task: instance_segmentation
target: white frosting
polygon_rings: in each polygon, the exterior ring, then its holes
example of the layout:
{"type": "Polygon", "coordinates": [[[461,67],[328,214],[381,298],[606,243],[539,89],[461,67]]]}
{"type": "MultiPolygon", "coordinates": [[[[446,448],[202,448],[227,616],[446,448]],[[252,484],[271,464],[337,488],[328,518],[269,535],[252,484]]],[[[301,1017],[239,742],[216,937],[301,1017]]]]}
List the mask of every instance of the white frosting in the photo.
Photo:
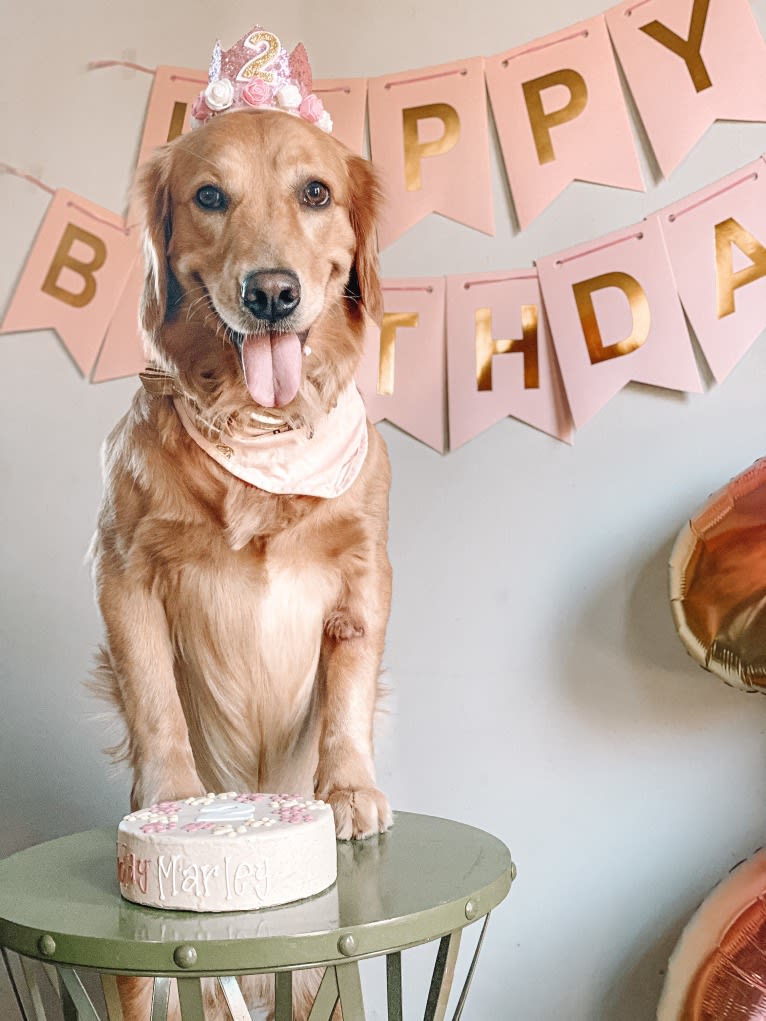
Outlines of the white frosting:
{"type": "Polygon", "coordinates": [[[215,802],[209,805],[203,805],[197,817],[199,821],[242,822],[254,820],[255,814],[255,805],[228,800],[224,802],[215,802]]]}
{"type": "Polygon", "coordinates": [[[338,876],[333,811],[323,802],[282,794],[240,794],[230,792],[161,803],[124,817],[117,830],[117,870],[122,896],[137,903],[172,910],[211,912],[250,910],[284,904],[318,894],[332,885],[338,876]]]}

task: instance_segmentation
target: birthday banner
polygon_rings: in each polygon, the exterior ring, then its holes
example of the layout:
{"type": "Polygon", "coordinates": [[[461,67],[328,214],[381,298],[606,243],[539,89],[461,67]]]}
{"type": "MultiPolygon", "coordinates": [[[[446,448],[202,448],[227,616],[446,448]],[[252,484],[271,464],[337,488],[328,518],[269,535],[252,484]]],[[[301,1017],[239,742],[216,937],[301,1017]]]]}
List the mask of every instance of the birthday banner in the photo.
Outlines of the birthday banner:
{"type": "Polygon", "coordinates": [[[368,82],[368,92],[371,158],[381,176],[387,203],[378,231],[379,247],[385,248],[432,211],[437,212],[490,235],[494,234],[491,198],[488,123],[483,59],[477,58],[460,63],[425,69],[418,72],[373,79],[368,82]]]}
{"type": "Polygon", "coordinates": [[[551,204],[575,179],[643,191],[644,183],[605,19],[599,16],[530,46],[523,46],[487,61],[487,84],[514,203],[521,229],[525,228],[551,204]]]}
{"type": "Polygon", "coordinates": [[[501,274],[482,274],[449,277],[447,284],[447,341],[450,447],[455,449],[504,417],[512,416],[566,442],[572,442],[573,431],[571,417],[554,353],[537,272],[528,270],[501,274]]]}
{"type": "Polygon", "coordinates": [[[659,221],[653,217],[635,226],[540,261],[537,268],[575,427],[581,429],[612,397],[631,381],[687,392],[702,392],[702,388],[659,221]]]}
{"type": "Polygon", "coordinates": [[[667,177],[675,170],[715,120],[763,121],[766,117],[766,69],[763,40],[747,0],[628,0],[606,13],[608,29],[661,171],[667,177]]]}
{"type": "Polygon", "coordinates": [[[54,194],[6,313],[0,332],[10,333],[53,328],[83,376],[91,376],[107,330],[138,252],[137,240],[138,230],[127,228],[123,218],[68,191],[58,190],[54,194]]]}
{"type": "Polygon", "coordinates": [[[369,326],[364,353],[355,379],[364,398],[369,419],[374,423],[386,419],[441,453],[446,450],[444,381],[445,377],[445,278],[385,279],[382,286],[385,309],[381,327],[369,326]]]}
{"type": "Polygon", "coordinates": [[[698,193],[690,199],[675,204],[657,213],[666,242],[679,295],[714,378],[720,383],[726,378],[764,329],[763,310],[766,306],[766,180],[763,162],[759,160],[698,193]]]}
{"type": "MultiPolygon", "coordinates": [[[[388,420],[439,452],[457,448],[508,415],[567,443],[631,380],[693,394],[703,390],[686,322],[690,322],[714,379],[722,383],[766,327],[766,167],[762,158],[632,226],[537,260],[534,268],[515,267],[488,274],[385,280],[383,324],[370,328],[357,378],[372,421],[388,420]]],[[[389,201],[379,231],[380,248],[389,245],[434,212],[488,234],[494,233],[490,178],[488,102],[492,108],[507,177],[521,230],[542,214],[573,181],[644,191],[637,146],[619,75],[618,60],[658,163],[665,176],[673,172],[716,119],[766,121],[766,48],[747,0],[628,0],[598,16],[509,51],[370,79],[325,79],[312,84],[334,121],[334,136],[363,156],[366,134],[389,201]]],[[[70,192],[55,191],[3,319],[0,334],[53,328],[80,372],[94,383],[136,374],[145,364],[136,317],[144,278],[135,209],[120,216],[70,192]]],[[[208,77],[197,69],[160,66],[154,74],[137,161],[142,164],[157,147],[190,130],[192,105],[208,77]]]]}

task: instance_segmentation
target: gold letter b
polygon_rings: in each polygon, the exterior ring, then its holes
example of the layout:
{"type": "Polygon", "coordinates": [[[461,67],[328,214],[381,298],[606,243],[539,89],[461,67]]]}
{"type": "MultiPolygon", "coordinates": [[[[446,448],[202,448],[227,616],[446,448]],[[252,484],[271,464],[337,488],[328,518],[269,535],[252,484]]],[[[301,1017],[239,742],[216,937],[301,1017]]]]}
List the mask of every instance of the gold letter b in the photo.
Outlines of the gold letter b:
{"type": "Polygon", "coordinates": [[[72,223],[68,223],[56,251],[41,288],[44,293],[76,308],[81,308],[92,302],[97,290],[95,272],[103,266],[107,256],[107,247],[102,239],[84,230],[72,223]],[[62,269],[68,269],[80,276],[83,282],[82,289],[78,292],[67,290],[58,283],[62,269]],[[71,255],[71,248],[76,241],[89,247],[94,254],[89,262],[84,262],[71,255]]]}

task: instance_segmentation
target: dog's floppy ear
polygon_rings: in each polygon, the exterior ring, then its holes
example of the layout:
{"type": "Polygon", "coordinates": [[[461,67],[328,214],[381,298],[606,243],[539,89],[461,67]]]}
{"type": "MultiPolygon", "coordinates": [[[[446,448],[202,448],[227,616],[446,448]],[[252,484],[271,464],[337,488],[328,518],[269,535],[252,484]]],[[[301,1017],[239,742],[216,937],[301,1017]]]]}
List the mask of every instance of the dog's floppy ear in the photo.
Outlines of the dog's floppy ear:
{"type": "Polygon", "coordinates": [[[346,291],[351,299],[361,303],[374,321],[380,323],[383,313],[383,304],[378,271],[378,255],[376,231],[376,222],[382,199],[382,193],[378,179],[369,161],[357,156],[350,156],[347,161],[349,180],[349,216],[356,238],[356,252],[346,291]]]}
{"type": "Polygon", "coordinates": [[[146,338],[149,342],[154,343],[172,305],[178,285],[169,273],[167,258],[167,247],[172,230],[169,184],[170,156],[166,149],[161,151],[140,169],[135,184],[135,193],[143,209],[144,223],[143,243],[145,268],[145,280],[140,306],[140,322],[146,338]]]}

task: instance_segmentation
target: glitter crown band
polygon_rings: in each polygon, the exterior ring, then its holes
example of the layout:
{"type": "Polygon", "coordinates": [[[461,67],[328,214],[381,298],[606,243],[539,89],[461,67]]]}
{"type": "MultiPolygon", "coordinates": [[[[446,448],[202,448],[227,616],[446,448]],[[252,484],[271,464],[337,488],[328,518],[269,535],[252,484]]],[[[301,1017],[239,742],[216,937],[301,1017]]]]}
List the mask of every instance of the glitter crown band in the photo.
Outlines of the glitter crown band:
{"type": "Polygon", "coordinates": [[[319,98],[312,93],[312,75],[307,53],[300,42],[290,54],[282,47],[278,37],[257,25],[230,49],[222,51],[220,41],[216,43],[210,64],[207,87],[199,94],[192,107],[192,124],[196,127],[212,116],[236,109],[274,109],[303,118],[329,133],[332,129],[332,121],[319,98]]]}

